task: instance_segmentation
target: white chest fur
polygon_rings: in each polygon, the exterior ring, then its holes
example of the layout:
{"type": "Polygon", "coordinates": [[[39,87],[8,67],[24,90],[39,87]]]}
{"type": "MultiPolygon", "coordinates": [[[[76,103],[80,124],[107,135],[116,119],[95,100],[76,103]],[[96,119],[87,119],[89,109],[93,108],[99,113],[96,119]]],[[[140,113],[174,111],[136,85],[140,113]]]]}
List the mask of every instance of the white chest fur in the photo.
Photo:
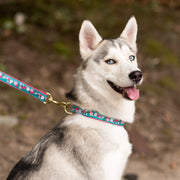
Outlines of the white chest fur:
{"type": "Polygon", "coordinates": [[[131,153],[131,144],[129,143],[127,143],[126,147],[120,148],[118,150],[110,152],[105,156],[103,163],[105,178],[105,180],[112,180],[110,179],[116,180],[120,180],[121,177],[123,172],[128,158],[131,153]]]}
{"type": "Polygon", "coordinates": [[[102,141],[98,142],[99,146],[103,147],[102,148],[102,152],[103,156],[101,160],[103,161],[100,163],[103,170],[102,170],[103,177],[104,175],[103,180],[120,180],[126,164],[128,158],[131,153],[132,146],[129,142],[129,138],[127,133],[123,126],[118,126],[110,124],[105,123],[82,116],[78,115],[71,117],[68,121],[68,117],[65,124],[67,125],[72,123],[78,125],[79,125],[83,128],[92,127],[90,128],[96,129],[101,133],[102,141]]]}
{"type": "Polygon", "coordinates": [[[110,137],[112,142],[115,146],[112,151],[110,151],[106,154],[105,155],[103,159],[103,166],[104,170],[105,180],[120,180],[122,176],[126,163],[128,158],[131,153],[132,146],[131,145],[129,142],[129,139],[126,131],[123,127],[117,128],[119,127],[115,127],[113,132],[110,133],[112,133],[110,137]]]}

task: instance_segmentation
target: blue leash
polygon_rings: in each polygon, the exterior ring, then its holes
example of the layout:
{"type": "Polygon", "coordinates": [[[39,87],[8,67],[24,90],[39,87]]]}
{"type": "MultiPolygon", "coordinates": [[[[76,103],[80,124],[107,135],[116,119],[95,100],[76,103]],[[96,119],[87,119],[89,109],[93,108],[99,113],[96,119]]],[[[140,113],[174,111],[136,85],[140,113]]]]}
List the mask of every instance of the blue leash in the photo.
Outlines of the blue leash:
{"type": "Polygon", "coordinates": [[[45,104],[52,103],[53,103],[64,108],[64,111],[68,114],[73,114],[67,110],[70,104],[69,102],[59,102],[54,100],[51,94],[47,92],[47,93],[42,91],[27,84],[7,74],[1,71],[0,72],[0,81],[6,84],[23,92],[36,98],[45,104]]]}
{"type": "Polygon", "coordinates": [[[73,105],[72,108],[72,113],[67,110],[69,107],[71,103],[69,102],[59,102],[54,100],[51,94],[47,92],[47,93],[42,91],[27,84],[5,73],[1,71],[0,72],[0,81],[10,86],[19,90],[36,98],[45,104],[52,103],[53,103],[64,108],[64,111],[68,114],[73,114],[71,113],[80,114],[89,118],[99,120],[108,123],[120,126],[123,126],[124,124],[125,123],[121,120],[120,120],[103,115],[96,111],[91,110],[91,111],[84,109],[80,108],[79,106],[73,105]]]}
{"type": "Polygon", "coordinates": [[[27,84],[17,79],[16,79],[13,77],[1,71],[0,72],[0,81],[12,87],[17,89],[30,95],[36,98],[44,103],[45,103],[48,97],[48,94],[27,84]]]}

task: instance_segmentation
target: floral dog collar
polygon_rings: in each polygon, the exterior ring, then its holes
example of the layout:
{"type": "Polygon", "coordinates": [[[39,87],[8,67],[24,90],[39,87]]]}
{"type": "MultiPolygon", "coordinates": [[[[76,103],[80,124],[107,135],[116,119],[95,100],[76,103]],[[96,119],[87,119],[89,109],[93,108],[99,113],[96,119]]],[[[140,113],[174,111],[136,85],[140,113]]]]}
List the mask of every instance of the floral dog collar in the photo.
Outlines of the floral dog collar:
{"type": "Polygon", "coordinates": [[[91,118],[102,121],[103,122],[109,123],[114,125],[123,126],[124,124],[125,123],[121,120],[119,120],[114,118],[108,117],[99,113],[99,112],[91,110],[91,111],[84,109],[80,108],[79,106],[73,105],[72,108],[72,113],[78,114],[91,118]]]}

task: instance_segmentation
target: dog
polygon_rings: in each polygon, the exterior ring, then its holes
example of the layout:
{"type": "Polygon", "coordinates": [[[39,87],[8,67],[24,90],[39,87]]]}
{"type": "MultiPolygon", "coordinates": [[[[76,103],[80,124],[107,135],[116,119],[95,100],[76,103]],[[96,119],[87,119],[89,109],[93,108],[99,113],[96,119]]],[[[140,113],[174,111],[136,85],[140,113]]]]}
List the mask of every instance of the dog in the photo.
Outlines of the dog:
{"type": "MultiPolygon", "coordinates": [[[[120,180],[122,176],[128,158],[132,150],[132,146],[129,142],[128,134],[123,126],[103,122],[92,117],[88,117],[79,113],[75,113],[66,117],[57,124],[50,132],[46,134],[32,150],[16,164],[8,176],[7,180],[120,180]]],[[[135,86],[141,84],[143,80],[142,71],[138,68],[136,55],[137,51],[136,41],[137,33],[137,23],[134,15],[128,21],[124,29],[119,37],[115,39],[103,39],[90,21],[86,20],[82,23],[79,35],[80,49],[80,53],[82,58],[82,62],[78,68],[74,76],[74,84],[72,90],[66,95],[74,105],[83,109],[83,111],[91,110],[97,113],[120,120],[124,122],[132,123],[134,119],[135,107],[135,102],[139,96],[139,91],[135,86]]]]}

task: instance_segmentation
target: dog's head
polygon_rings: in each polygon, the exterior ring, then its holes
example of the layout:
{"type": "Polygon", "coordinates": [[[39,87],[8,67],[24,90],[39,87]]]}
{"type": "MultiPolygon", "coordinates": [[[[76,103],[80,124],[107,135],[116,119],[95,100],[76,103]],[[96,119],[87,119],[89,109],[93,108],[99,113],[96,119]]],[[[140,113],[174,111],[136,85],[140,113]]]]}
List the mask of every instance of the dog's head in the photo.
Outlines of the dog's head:
{"type": "Polygon", "coordinates": [[[106,96],[113,94],[117,97],[117,95],[130,100],[134,100],[138,99],[139,95],[139,91],[135,86],[141,84],[142,80],[142,73],[137,65],[136,51],[137,52],[136,42],[137,30],[137,25],[135,17],[131,17],[129,20],[120,36],[116,39],[104,39],[104,41],[90,21],[85,20],[82,24],[81,29],[79,34],[80,46],[80,50],[81,56],[83,60],[82,65],[82,70],[83,76],[88,84],[97,92],[106,96]]]}

